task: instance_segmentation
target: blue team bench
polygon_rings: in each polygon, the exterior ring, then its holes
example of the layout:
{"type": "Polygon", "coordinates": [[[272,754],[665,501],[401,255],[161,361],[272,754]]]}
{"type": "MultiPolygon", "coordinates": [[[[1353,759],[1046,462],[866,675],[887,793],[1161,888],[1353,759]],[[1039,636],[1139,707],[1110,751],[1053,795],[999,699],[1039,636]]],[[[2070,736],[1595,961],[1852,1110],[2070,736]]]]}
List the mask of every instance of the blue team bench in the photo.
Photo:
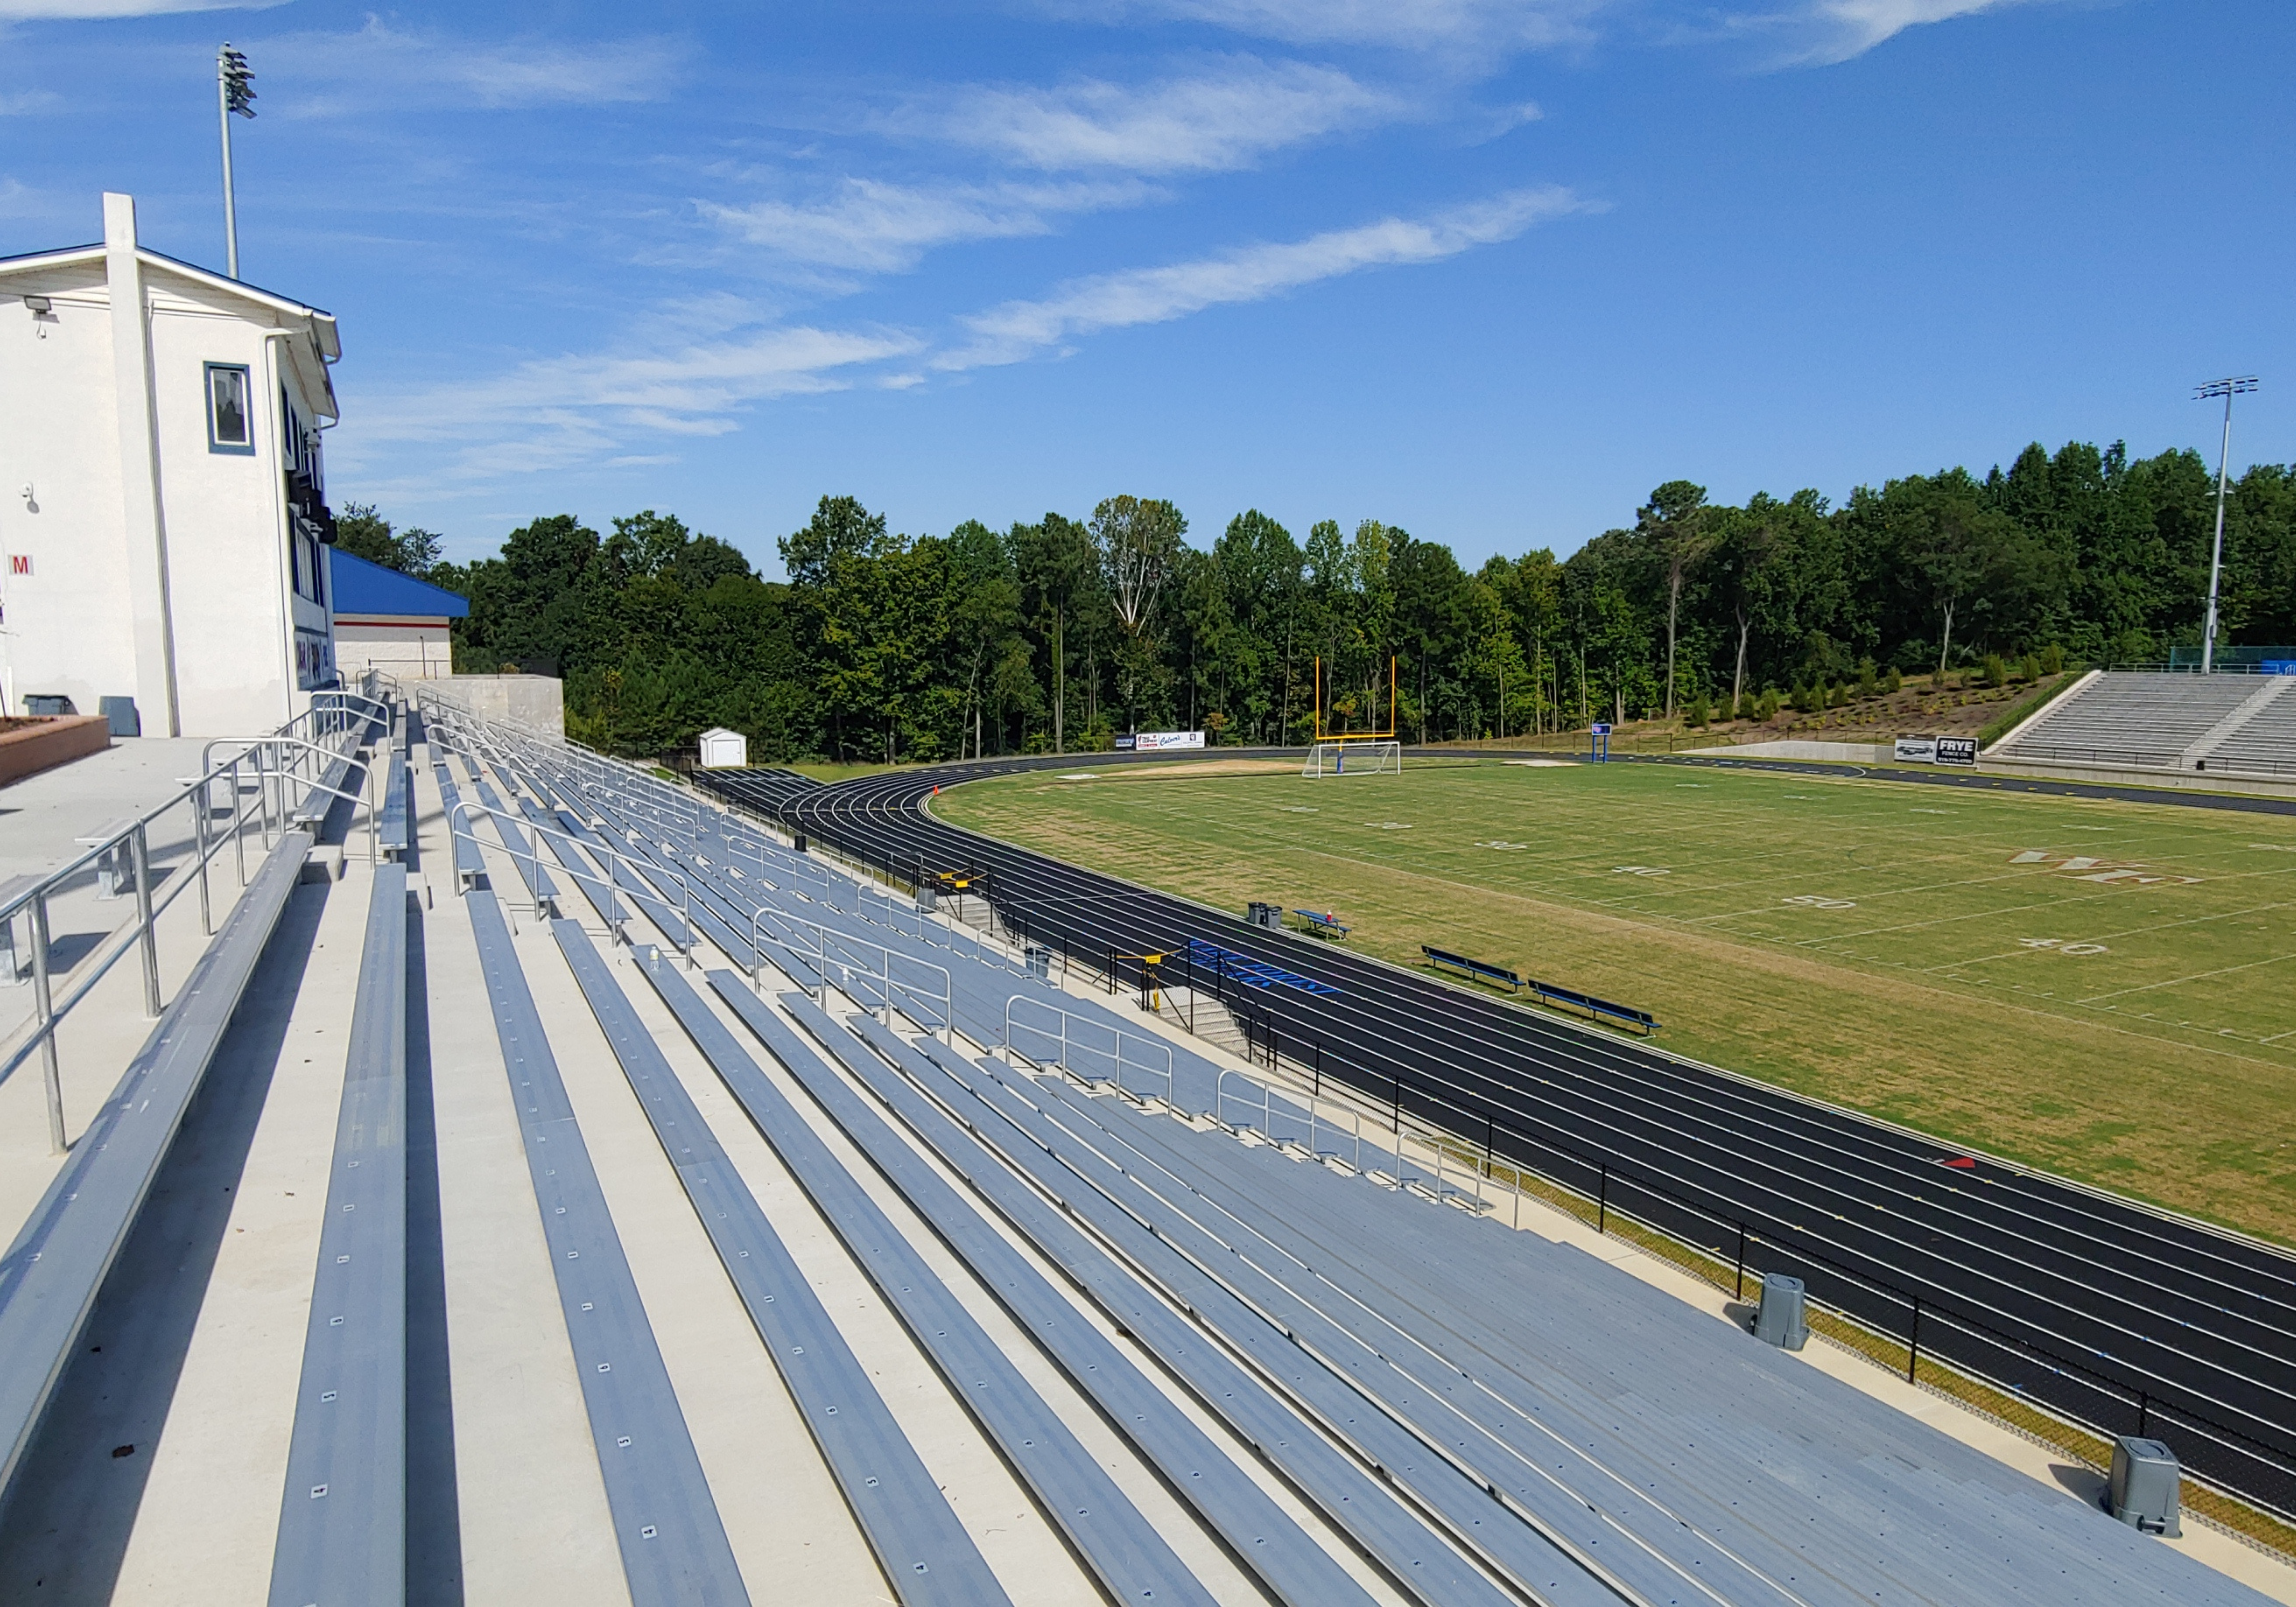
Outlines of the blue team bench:
{"type": "Polygon", "coordinates": [[[1300,930],[1328,940],[1343,940],[1350,931],[1350,927],[1338,922],[1331,914],[1295,908],[1292,913],[1300,923],[1300,930]]]}

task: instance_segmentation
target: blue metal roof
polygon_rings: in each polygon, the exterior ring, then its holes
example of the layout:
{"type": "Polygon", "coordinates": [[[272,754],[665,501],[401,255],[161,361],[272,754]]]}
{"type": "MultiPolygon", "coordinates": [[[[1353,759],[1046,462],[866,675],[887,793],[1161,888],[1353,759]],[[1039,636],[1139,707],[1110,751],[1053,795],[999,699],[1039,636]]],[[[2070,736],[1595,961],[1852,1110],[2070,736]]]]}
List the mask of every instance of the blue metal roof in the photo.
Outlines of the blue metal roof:
{"type": "Polygon", "coordinates": [[[468,602],[459,594],[401,572],[353,555],[338,547],[332,552],[333,612],[337,615],[438,617],[465,618],[470,612],[468,602]]]}

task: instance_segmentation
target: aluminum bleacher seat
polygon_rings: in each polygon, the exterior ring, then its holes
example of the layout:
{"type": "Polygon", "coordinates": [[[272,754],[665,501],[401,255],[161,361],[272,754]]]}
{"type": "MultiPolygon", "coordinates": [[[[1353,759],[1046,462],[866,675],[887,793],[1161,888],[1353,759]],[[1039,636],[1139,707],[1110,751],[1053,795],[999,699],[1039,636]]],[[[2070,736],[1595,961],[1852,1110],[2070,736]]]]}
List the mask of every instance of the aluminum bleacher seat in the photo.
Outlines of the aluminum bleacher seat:
{"type": "Polygon", "coordinates": [[[373,880],[345,1077],[272,1570],[272,1601],[296,1603],[403,1598],[406,1551],[406,866],[396,863],[381,865],[373,880]]]}
{"type": "Polygon", "coordinates": [[[2273,677],[2279,690],[2237,728],[2210,750],[2199,763],[2207,771],[2278,777],[2296,776],[2296,677],[2273,677]]]}
{"type": "Polygon", "coordinates": [[[476,888],[464,894],[524,1139],[529,1173],[632,1599],[640,1607],[693,1602],[745,1603],[750,1599],[699,1459],[504,916],[490,889],[476,888]]]}
{"type": "Polygon", "coordinates": [[[936,1602],[996,1603],[1008,1599],[908,1440],[687,1094],[578,923],[559,919],[552,930],[723,1265],[886,1571],[891,1578],[931,1578],[936,1602]]]}
{"type": "Polygon", "coordinates": [[[2038,715],[1996,750],[2009,757],[2141,768],[2176,768],[2187,750],[2259,689],[2256,676],[2117,672],[2100,676],[2038,715]]]}

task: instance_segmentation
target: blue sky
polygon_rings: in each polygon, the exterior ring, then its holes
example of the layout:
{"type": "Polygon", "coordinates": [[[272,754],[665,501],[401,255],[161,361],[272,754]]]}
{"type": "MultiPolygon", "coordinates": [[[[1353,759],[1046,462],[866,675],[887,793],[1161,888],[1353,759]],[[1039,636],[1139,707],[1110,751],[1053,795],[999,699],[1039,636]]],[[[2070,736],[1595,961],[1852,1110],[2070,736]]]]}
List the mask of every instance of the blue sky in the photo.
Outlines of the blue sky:
{"type": "Polygon", "coordinates": [[[1958,462],[1982,470],[2031,439],[2215,447],[2215,421],[2190,389],[2222,373],[2260,373],[2266,388],[2236,420],[2234,461],[2295,459],[2289,184],[2296,8],[2275,0],[1134,0],[363,9],[306,0],[240,10],[124,0],[0,0],[0,254],[95,238],[101,189],[135,193],[148,244],[221,266],[213,51],[228,37],[251,58],[260,116],[235,125],[242,268],[248,279],[335,311],[345,336],[330,493],[445,533],[451,556],[475,556],[533,514],[662,509],[740,545],[763,567],[822,493],[853,493],[911,533],[1071,512],[1118,491],[1173,497],[1201,542],[1250,504],[1292,525],[1376,517],[1453,545],[1463,558],[1581,545],[1677,476],[1726,497],[1852,486],[1958,462]]]}

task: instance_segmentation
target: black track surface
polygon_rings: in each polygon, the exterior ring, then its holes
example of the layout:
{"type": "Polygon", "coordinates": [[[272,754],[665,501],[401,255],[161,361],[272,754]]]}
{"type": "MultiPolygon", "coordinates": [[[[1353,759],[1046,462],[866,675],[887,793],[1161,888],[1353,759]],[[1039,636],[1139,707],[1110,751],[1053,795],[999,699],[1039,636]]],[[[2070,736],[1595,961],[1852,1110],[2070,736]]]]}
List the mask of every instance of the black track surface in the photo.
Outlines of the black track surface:
{"type": "MultiPolygon", "coordinates": [[[[1100,754],[931,767],[817,787],[772,778],[773,807],[792,827],[906,876],[971,869],[1008,926],[1095,966],[1124,970],[1122,956],[1173,950],[1199,937],[1335,986],[1336,996],[1283,989],[1222,988],[1257,1043],[1517,1162],[1749,1267],[1806,1276],[1813,1296],[2109,1435],[2142,1432],[2168,1440],[2190,1470],[2284,1514],[2296,1514],[2296,1259],[2281,1250],[1986,1158],[1969,1159],[1935,1141],[1673,1057],[1651,1046],[1237,918],[945,824],[928,812],[939,788],[1014,770],[1136,762],[1133,756],[1100,754]]],[[[2010,788],[2226,808],[2221,798],[2016,780],[2010,788]]],[[[1998,777],[1909,773],[1914,783],[1993,787],[1998,777]]],[[[2266,813],[2296,812],[2276,799],[2251,799],[2266,813]]],[[[1214,987],[1166,967],[1164,980],[1214,987]]]]}

